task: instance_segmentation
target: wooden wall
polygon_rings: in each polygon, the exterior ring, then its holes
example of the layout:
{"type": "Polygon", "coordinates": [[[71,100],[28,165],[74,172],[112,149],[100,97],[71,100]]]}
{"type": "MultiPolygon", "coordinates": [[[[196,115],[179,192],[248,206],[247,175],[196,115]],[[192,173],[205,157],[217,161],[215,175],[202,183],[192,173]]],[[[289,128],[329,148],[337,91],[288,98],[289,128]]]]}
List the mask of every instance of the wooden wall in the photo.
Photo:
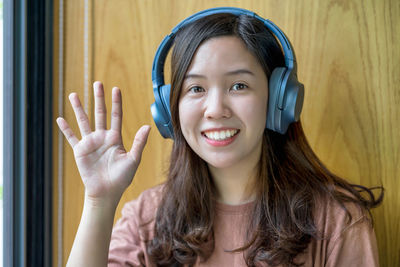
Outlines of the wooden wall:
{"type": "MultiPolygon", "coordinates": [[[[55,54],[54,63],[55,90],[59,89],[58,83],[59,61],[63,67],[63,89],[61,93],[64,100],[63,114],[77,134],[78,130],[67,96],[72,92],[78,92],[82,99],[87,91],[89,116],[93,119],[91,82],[99,79],[105,83],[108,108],[112,107],[110,93],[113,85],[122,88],[124,117],[122,130],[124,142],[129,148],[136,131],[142,124],[151,124],[153,128],[139,169],[133,183],[124,195],[117,214],[118,218],[123,203],[138,196],[143,190],[163,181],[172,142],[161,138],[152,120],[149,108],[153,100],[151,77],[151,67],[154,54],[161,40],[180,21],[193,13],[207,8],[221,6],[236,6],[252,10],[260,15],[273,21],[285,31],[295,48],[298,60],[299,78],[305,85],[306,93],[302,119],[306,134],[313,148],[324,163],[336,173],[354,182],[369,186],[382,185],[386,188],[384,204],[373,212],[381,262],[381,266],[400,266],[400,166],[400,41],[400,0],[330,0],[322,1],[300,0],[287,1],[277,0],[232,1],[196,0],[149,0],[87,1],[88,12],[87,67],[84,66],[84,30],[85,0],[69,0],[64,2],[64,54],[62,58],[58,57],[59,34],[58,16],[59,10],[58,1],[55,1],[55,54]],[[85,88],[85,81],[89,83],[89,88],[85,88]]],[[[54,128],[54,266],[59,266],[57,254],[61,248],[63,266],[65,264],[78,226],[82,209],[84,190],[73,157],[72,150],[64,139],[62,152],[62,190],[63,210],[62,247],[58,247],[58,171],[58,130],[54,128]]],[[[57,117],[59,91],[54,91],[54,110],[57,117]]]]}

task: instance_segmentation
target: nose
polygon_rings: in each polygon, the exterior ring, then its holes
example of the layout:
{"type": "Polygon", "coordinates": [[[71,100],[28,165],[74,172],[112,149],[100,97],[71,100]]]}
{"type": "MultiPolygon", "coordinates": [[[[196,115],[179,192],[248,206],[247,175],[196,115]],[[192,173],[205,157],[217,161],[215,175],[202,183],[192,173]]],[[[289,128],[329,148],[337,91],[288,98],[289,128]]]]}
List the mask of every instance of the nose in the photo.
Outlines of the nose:
{"type": "Polygon", "coordinates": [[[205,106],[204,117],[208,119],[214,119],[229,118],[231,115],[231,111],[229,105],[228,96],[226,96],[223,90],[220,90],[217,89],[213,90],[209,90],[206,101],[205,102],[205,106]]]}

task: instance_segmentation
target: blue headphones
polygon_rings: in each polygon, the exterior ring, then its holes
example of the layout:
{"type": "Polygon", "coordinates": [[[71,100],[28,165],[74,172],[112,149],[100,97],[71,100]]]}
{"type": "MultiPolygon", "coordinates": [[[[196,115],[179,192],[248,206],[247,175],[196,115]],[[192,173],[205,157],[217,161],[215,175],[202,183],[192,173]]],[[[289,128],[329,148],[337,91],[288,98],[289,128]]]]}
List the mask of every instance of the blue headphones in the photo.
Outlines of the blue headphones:
{"type": "Polygon", "coordinates": [[[155,101],[151,106],[151,110],[153,118],[161,134],[165,138],[173,138],[174,137],[171,119],[170,104],[170,95],[171,85],[164,85],[164,65],[168,52],[172,45],[176,34],[183,26],[206,16],[219,13],[230,13],[236,15],[247,15],[255,18],[263,22],[266,27],[272,32],[279,41],[282,47],[285,58],[285,67],[278,67],[273,70],[269,82],[269,95],[266,128],[284,134],[291,123],[299,120],[300,114],[302,109],[304,96],[304,85],[297,80],[297,65],[294,51],[289,41],[285,35],[273,22],[262,18],[253,12],[244,9],[228,7],[214,8],[201,11],[185,19],[174,28],[171,33],[164,38],[157,51],[153,62],[152,73],[152,79],[155,101]]]}

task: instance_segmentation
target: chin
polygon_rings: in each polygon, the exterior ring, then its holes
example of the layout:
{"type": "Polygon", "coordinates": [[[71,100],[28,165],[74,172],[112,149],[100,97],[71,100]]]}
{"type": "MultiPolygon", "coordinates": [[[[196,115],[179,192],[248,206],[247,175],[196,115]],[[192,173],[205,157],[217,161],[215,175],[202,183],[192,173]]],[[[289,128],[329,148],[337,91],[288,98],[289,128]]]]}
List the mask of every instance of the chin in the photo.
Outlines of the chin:
{"type": "Polygon", "coordinates": [[[204,159],[208,165],[209,165],[215,168],[222,169],[231,167],[235,165],[235,161],[234,160],[225,158],[226,159],[221,160],[211,159],[207,158],[209,159],[204,159]]]}

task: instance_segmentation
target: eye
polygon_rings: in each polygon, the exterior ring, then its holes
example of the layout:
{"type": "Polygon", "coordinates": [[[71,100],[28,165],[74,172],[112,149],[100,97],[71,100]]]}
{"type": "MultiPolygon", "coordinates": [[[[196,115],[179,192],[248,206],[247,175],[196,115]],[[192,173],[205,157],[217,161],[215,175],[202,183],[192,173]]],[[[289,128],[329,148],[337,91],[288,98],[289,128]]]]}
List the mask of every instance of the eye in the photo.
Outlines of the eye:
{"type": "Polygon", "coordinates": [[[189,87],[189,92],[192,93],[201,93],[205,91],[204,88],[198,86],[194,86],[190,88],[189,87]]]}
{"type": "Polygon", "coordinates": [[[233,85],[231,89],[231,90],[236,91],[238,91],[248,88],[248,86],[246,84],[242,83],[237,83],[233,85]]]}

